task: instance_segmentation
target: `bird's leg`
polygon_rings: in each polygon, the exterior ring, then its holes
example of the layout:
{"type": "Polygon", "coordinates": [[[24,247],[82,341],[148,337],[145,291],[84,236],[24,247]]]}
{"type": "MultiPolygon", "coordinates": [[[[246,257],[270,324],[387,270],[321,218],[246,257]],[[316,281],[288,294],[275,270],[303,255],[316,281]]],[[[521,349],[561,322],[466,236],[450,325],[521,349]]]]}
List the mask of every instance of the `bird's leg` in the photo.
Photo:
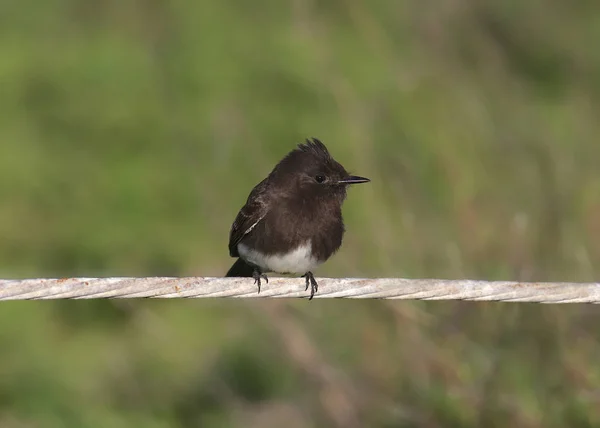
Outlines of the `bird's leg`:
{"type": "Polygon", "coordinates": [[[260,293],[261,285],[261,278],[265,280],[268,284],[268,278],[266,274],[262,273],[256,267],[253,272],[252,277],[254,278],[255,282],[258,286],[258,293],[260,293]]]}
{"type": "Polygon", "coordinates": [[[306,278],[306,284],[305,291],[307,291],[310,283],[311,289],[311,293],[309,299],[311,301],[314,295],[318,290],[318,284],[314,277],[313,273],[309,271],[304,275],[302,276],[306,278]]]}

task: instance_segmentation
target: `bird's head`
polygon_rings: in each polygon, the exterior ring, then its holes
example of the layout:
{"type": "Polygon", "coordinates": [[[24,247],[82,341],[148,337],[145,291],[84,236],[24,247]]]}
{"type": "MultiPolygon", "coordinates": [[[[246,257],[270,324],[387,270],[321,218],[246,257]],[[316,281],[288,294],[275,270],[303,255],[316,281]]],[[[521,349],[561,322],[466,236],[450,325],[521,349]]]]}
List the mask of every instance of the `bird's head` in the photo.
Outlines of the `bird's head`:
{"type": "Polygon", "coordinates": [[[317,196],[336,196],[341,202],[345,198],[348,185],[370,182],[368,178],[350,175],[341,164],[334,160],[325,146],[320,140],[314,138],[301,144],[287,155],[275,168],[272,173],[281,182],[293,182],[300,192],[307,191],[317,196]]]}

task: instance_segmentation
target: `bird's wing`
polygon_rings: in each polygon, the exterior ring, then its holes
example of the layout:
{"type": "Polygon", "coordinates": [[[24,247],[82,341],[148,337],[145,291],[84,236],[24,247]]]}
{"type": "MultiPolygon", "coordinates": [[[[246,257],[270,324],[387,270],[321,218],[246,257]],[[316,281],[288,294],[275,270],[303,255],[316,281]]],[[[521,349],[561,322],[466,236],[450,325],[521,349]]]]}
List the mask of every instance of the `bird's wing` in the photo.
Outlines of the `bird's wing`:
{"type": "Polygon", "coordinates": [[[238,243],[242,240],[244,236],[251,232],[256,225],[266,216],[268,209],[267,193],[268,183],[267,179],[263,179],[251,192],[246,203],[239,212],[231,228],[229,243],[229,252],[232,257],[239,257],[237,247],[238,243]]]}

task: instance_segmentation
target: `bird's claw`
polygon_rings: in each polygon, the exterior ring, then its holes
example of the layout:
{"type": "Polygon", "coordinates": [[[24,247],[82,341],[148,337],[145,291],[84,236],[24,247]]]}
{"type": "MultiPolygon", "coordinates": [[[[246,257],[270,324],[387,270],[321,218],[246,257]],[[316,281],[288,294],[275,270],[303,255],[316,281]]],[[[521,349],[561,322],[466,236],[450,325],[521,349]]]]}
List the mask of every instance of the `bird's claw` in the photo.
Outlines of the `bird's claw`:
{"type": "Polygon", "coordinates": [[[302,276],[306,278],[306,284],[305,291],[307,291],[310,284],[311,288],[311,292],[310,295],[309,300],[312,300],[314,295],[318,290],[318,284],[313,275],[312,272],[308,272],[302,276]]]}
{"type": "Polygon", "coordinates": [[[257,270],[256,269],[253,273],[253,277],[255,281],[254,283],[257,284],[258,288],[258,293],[260,293],[261,287],[261,279],[264,279],[266,283],[268,283],[268,279],[267,275],[257,270]]]}

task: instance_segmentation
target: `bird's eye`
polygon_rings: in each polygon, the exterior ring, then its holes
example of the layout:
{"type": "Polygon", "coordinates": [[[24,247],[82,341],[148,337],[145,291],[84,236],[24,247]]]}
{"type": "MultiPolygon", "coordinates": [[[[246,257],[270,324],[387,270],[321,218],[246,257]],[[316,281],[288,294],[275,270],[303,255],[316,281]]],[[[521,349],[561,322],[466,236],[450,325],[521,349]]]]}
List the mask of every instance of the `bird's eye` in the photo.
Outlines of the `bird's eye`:
{"type": "Polygon", "coordinates": [[[315,177],[315,181],[318,183],[323,183],[326,179],[326,177],[322,175],[318,175],[315,177]]]}

